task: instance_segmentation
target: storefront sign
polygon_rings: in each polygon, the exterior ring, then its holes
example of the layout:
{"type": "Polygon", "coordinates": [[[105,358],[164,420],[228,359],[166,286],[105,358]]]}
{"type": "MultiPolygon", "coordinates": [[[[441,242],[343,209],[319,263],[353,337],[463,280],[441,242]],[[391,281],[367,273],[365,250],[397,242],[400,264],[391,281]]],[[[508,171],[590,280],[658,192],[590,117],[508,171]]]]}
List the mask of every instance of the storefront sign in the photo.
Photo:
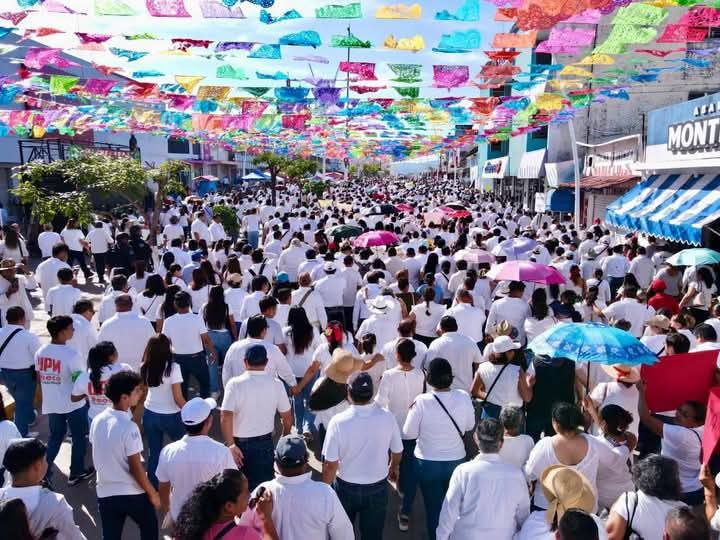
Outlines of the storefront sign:
{"type": "Polygon", "coordinates": [[[720,116],[714,116],[720,113],[720,103],[712,103],[694,108],[694,119],[685,122],[673,124],[668,127],[667,149],[674,153],[694,153],[717,149],[720,145],[720,116]]]}
{"type": "Polygon", "coordinates": [[[506,156],[504,157],[488,160],[485,163],[482,170],[482,176],[488,178],[502,178],[505,176],[505,172],[507,165],[508,161],[508,157],[506,156]]]}

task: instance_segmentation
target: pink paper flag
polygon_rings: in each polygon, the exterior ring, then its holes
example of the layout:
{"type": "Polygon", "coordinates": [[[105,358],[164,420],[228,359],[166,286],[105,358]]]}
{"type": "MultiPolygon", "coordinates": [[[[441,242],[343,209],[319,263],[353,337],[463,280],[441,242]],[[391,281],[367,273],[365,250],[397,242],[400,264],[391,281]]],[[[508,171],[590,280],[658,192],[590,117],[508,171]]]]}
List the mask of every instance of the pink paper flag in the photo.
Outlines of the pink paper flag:
{"type": "Polygon", "coordinates": [[[89,79],[84,86],[84,90],[89,93],[103,96],[107,96],[116,83],[117,82],[112,80],[96,79],[89,79]]]}
{"type": "Polygon", "coordinates": [[[602,14],[599,9],[589,9],[579,14],[572,17],[561,22],[563,23],[590,24],[598,24],[602,16],[602,14]]]}
{"type": "Polygon", "coordinates": [[[245,17],[240,7],[239,3],[231,7],[226,6],[221,0],[200,0],[200,4],[201,12],[204,18],[228,18],[232,19],[239,18],[245,18],[245,17]]]}
{"type": "Polygon", "coordinates": [[[93,34],[81,32],[75,32],[76,35],[80,40],[83,44],[92,43],[102,43],[109,40],[113,35],[99,34],[93,34]]]}
{"type": "Polygon", "coordinates": [[[155,17],[173,17],[177,18],[184,17],[192,17],[185,8],[183,0],[146,0],[146,6],[150,14],[155,17]]]}
{"type": "Polygon", "coordinates": [[[339,71],[345,72],[345,73],[358,75],[360,80],[376,80],[377,78],[374,73],[375,63],[359,62],[349,62],[344,61],[340,62],[339,71]]]}
{"type": "Polygon", "coordinates": [[[433,65],[433,78],[435,87],[444,88],[453,88],[467,83],[469,79],[469,66],[442,65],[433,65]]]}
{"type": "Polygon", "coordinates": [[[678,43],[697,42],[704,41],[707,36],[708,32],[707,28],[692,27],[680,24],[667,24],[661,36],[657,39],[657,43],[678,43]]]}
{"type": "Polygon", "coordinates": [[[52,65],[58,67],[63,67],[78,66],[79,64],[68,60],[60,56],[62,50],[58,49],[50,49],[39,47],[31,47],[28,50],[24,59],[24,63],[28,68],[39,69],[47,65],[52,65]]]}

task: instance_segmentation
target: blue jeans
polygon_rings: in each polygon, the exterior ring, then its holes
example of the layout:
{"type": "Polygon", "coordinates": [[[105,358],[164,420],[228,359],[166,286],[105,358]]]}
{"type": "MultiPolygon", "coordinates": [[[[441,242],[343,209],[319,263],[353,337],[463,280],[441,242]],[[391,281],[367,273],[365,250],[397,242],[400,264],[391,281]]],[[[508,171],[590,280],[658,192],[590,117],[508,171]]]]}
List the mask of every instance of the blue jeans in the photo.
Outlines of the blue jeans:
{"type": "Polygon", "coordinates": [[[216,392],[220,391],[219,374],[218,368],[223,364],[227,351],[232,343],[232,336],[229,331],[217,330],[209,330],[208,335],[214,346],[217,354],[217,361],[212,364],[208,363],[210,392],[216,392]]]}
{"type": "Polygon", "coordinates": [[[240,470],[247,476],[250,491],[254,490],[260,483],[274,479],[274,470],[273,466],[274,458],[274,447],[272,439],[272,433],[269,434],[250,438],[235,438],[235,444],[243,452],[243,463],[240,470]]]}
{"type": "Polygon", "coordinates": [[[624,278],[620,277],[608,277],[608,283],[610,287],[611,293],[611,301],[615,299],[618,289],[623,285],[624,278]]]}
{"type": "MultiPolygon", "coordinates": [[[[311,391],[317,377],[315,377],[305,386],[301,392],[293,397],[294,420],[298,433],[309,432],[314,435],[317,431],[315,424],[315,415],[307,406],[311,391]]],[[[298,383],[302,378],[297,378],[298,383]]]]}
{"type": "Polygon", "coordinates": [[[181,420],[180,413],[160,414],[145,408],[142,421],[144,432],[147,440],[148,452],[148,463],[147,470],[149,479],[157,490],[158,482],[156,475],[156,471],[159,459],[159,455],[164,445],[163,442],[165,433],[172,442],[177,441],[185,435],[185,430],[181,420]]]}
{"type": "Polygon", "coordinates": [[[210,393],[209,388],[209,373],[205,351],[193,354],[175,354],[174,359],[180,367],[183,378],[181,385],[182,393],[186,400],[188,399],[188,388],[190,376],[195,376],[199,386],[200,397],[205,398],[209,397],[210,393]]]}
{"type": "Polygon", "coordinates": [[[374,540],[382,538],[388,499],[387,481],[384,479],[379,482],[371,484],[355,484],[344,481],[337,477],[333,484],[335,491],[353,526],[357,517],[359,516],[359,537],[363,540],[374,540]]]}
{"type": "Polygon", "coordinates": [[[447,461],[432,461],[416,458],[416,471],[425,506],[427,531],[430,540],[435,540],[441,507],[448,488],[450,479],[455,468],[464,462],[464,460],[447,461]]]}
{"type": "Polygon", "coordinates": [[[414,452],[416,445],[416,440],[412,439],[407,440],[403,438],[403,452],[400,464],[399,489],[403,493],[400,513],[407,516],[411,514],[413,503],[416,495],[418,479],[417,479],[414,452]]]}
{"type": "Polygon", "coordinates": [[[252,247],[253,249],[257,249],[259,241],[259,231],[255,230],[256,231],[247,231],[247,234],[248,242],[252,247]]]}
{"type": "Polygon", "coordinates": [[[71,435],[71,454],[70,477],[78,476],[85,471],[85,457],[87,444],[86,437],[88,433],[88,404],[67,414],[52,413],[48,415],[50,433],[47,446],[48,478],[50,474],[50,470],[58,454],[69,427],[71,435]]]}
{"type": "Polygon", "coordinates": [[[134,495],[122,495],[98,498],[98,504],[102,530],[102,540],[121,540],[125,521],[128,517],[137,523],[140,533],[140,540],[158,540],[158,525],[157,516],[146,493],[134,495]]]}
{"type": "Polygon", "coordinates": [[[5,369],[0,370],[0,377],[4,382],[7,387],[8,391],[15,401],[14,423],[23,437],[27,437],[29,425],[34,421],[34,416],[33,403],[36,386],[36,382],[34,378],[34,368],[30,368],[17,370],[5,369]]]}

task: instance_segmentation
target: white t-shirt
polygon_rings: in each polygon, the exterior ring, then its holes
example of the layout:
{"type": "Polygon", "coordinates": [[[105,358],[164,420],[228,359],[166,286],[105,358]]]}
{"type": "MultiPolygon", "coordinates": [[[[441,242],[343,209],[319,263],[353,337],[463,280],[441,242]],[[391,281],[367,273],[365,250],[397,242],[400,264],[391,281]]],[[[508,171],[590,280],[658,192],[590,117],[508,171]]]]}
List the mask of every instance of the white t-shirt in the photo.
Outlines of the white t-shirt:
{"type": "Polygon", "coordinates": [[[60,235],[53,231],[44,231],[38,235],[37,242],[40,249],[43,258],[52,257],[52,250],[53,246],[59,243],[62,243],[62,239],[60,235]]]}
{"type": "Polygon", "coordinates": [[[284,342],[287,348],[286,358],[294,375],[298,378],[303,377],[307,369],[311,363],[314,352],[323,342],[316,328],[313,326],[313,339],[306,349],[301,353],[297,353],[294,349],[290,326],[283,329],[284,342]]]}
{"type": "Polygon", "coordinates": [[[411,406],[418,395],[424,392],[425,384],[425,377],[422,371],[416,367],[408,371],[395,367],[384,372],[377,388],[375,399],[378,405],[390,411],[395,417],[401,430],[403,427],[411,406]]]}
{"type": "Polygon", "coordinates": [[[227,469],[238,469],[229,448],[205,435],[190,436],[186,435],[178,441],[169,444],[162,449],[156,471],[157,478],[161,482],[167,482],[171,484],[170,505],[171,518],[176,519],[183,504],[188,498],[193,489],[200,483],[208,480],[227,469]]]}
{"type": "Polygon", "coordinates": [[[107,231],[102,227],[100,228],[94,228],[89,231],[86,240],[91,244],[91,252],[95,254],[107,253],[110,243],[112,243],[112,239],[107,231]]]}
{"type": "Polygon", "coordinates": [[[503,370],[504,365],[488,362],[483,362],[478,367],[478,371],[483,381],[486,393],[489,390],[495,380],[499,377],[486,401],[493,404],[503,407],[508,406],[522,406],[523,402],[518,390],[518,384],[521,374],[519,366],[510,364],[503,370]]]}
{"type": "Polygon", "coordinates": [[[691,429],[683,426],[668,424],[663,424],[663,430],[661,455],[674,459],[678,465],[680,481],[683,493],[687,493],[699,490],[702,486],[698,478],[701,464],[700,458],[704,426],[691,429]]]}
{"type": "Polygon", "coordinates": [[[594,437],[597,442],[611,451],[616,457],[616,465],[613,467],[604,467],[597,478],[598,500],[599,508],[610,508],[620,495],[627,491],[632,491],[634,487],[631,470],[629,465],[630,451],[627,445],[621,445],[617,446],[603,435],[599,435],[594,437]]]}
{"type": "Polygon", "coordinates": [[[590,394],[591,399],[598,405],[598,410],[601,410],[605,405],[614,404],[621,407],[633,416],[633,422],[628,426],[628,430],[637,437],[639,428],[639,415],[638,411],[639,393],[636,385],[627,386],[616,381],[598,383],[590,394]]]}
{"type": "Polygon", "coordinates": [[[465,458],[466,454],[463,440],[454,425],[449,416],[453,418],[460,430],[464,433],[473,428],[475,424],[475,413],[469,394],[462,390],[455,389],[441,392],[431,391],[417,396],[410,410],[403,427],[403,439],[418,439],[414,455],[420,459],[436,461],[452,461],[465,458]],[[448,412],[444,411],[437,399],[441,400],[448,412]]]}
{"type": "Polygon", "coordinates": [[[86,363],[75,350],[66,345],[61,345],[49,343],[41,347],[35,354],[35,367],[42,391],[42,414],[49,414],[53,413],[62,414],[68,413],[85,406],[85,401],[72,402],[70,398],[73,387],[73,374],[83,373],[86,368],[86,363]]]}
{"type": "Polygon", "coordinates": [[[416,334],[426,337],[437,337],[436,330],[441,318],[445,315],[446,308],[443,304],[439,304],[434,302],[430,302],[428,307],[426,301],[413,307],[410,314],[414,314],[416,321],[416,334]],[[427,314],[429,311],[430,315],[427,314]]]}
{"type": "Polygon", "coordinates": [[[133,422],[131,413],[108,408],[99,413],[93,420],[90,426],[89,437],[92,447],[93,461],[97,471],[97,482],[96,489],[98,498],[120,495],[132,495],[143,494],[143,490],[130,473],[128,457],[143,452],[143,446],[142,439],[137,425],[133,422]]]}
{"type": "Polygon", "coordinates": [[[75,381],[72,392],[73,395],[78,396],[85,395],[89,403],[89,409],[88,414],[91,419],[108,407],[112,407],[112,401],[104,395],[105,387],[110,377],[114,374],[123,371],[132,371],[132,366],[120,362],[102,367],[100,379],[100,391],[96,392],[90,379],[90,371],[82,372],[75,381]]]}
{"type": "Polygon", "coordinates": [[[49,290],[45,301],[46,307],[51,316],[71,315],[75,304],[81,297],[81,291],[70,284],[61,284],[53,287],[49,290]]]}
{"type": "Polygon", "coordinates": [[[373,403],[362,406],[353,405],[330,420],[322,450],[322,454],[327,461],[339,461],[338,477],[347,482],[358,484],[370,484],[378,482],[387,477],[389,461],[388,452],[399,453],[403,451],[400,429],[395,418],[390,412],[373,403]]]}
{"type": "Polygon", "coordinates": [[[177,363],[173,362],[170,374],[168,377],[163,376],[160,386],[148,386],[148,392],[145,401],[145,408],[159,414],[173,414],[179,412],[180,408],[175,401],[172,391],[172,385],[182,383],[183,379],[180,367],[177,363]]]}
{"type": "Polygon", "coordinates": [[[81,229],[68,229],[66,228],[61,231],[61,236],[64,241],[68,246],[70,251],[82,251],[83,247],[80,241],[85,239],[85,236],[81,229]]]}
{"type": "Polygon", "coordinates": [[[685,506],[681,501],[663,500],[647,495],[641,491],[631,491],[620,496],[612,507],[611,511],[616,513],[628,522],[631,515],[633,515],[631,527],[639,535],[646,540],[663,538],[666,515],[673,509],[685,506]],[[633,514],[633,508],[635,508],[635,513],[633,514]]]}
{"type": "MultiPolygon", "coordinates": [[[[21,435],[15,424],[9,420],[0,421],[0,465],[4,457],[5,453],[12,440],[21,438],[21,435]]],[[[4,480],[0,475],[0,488],[2,485],[4,480]]]]}
{"type": "Polygon", "coordinates": [[[290,410],[290,404],[284,386],[279,379],[258,371],[247,371],[242,374],[229,380],[226,385],[221,410],[233,412],[233,436],[246,438],[264,435],[274,432],[275,412],[284,413],[290,410]]]}
{"type": "Polygon", "coordinates": [[[195,290],[190,287],[187,292],[190,294],[192,302],[192,312],[196,314],[200,312],[201,307],[205,305],[208,301],[210,285],[207,285],[197,290],[195,290]]]}
{"type": "Polygon", "coordinates": [[[202,317],[194,313],[191,312],[183,314],[178,313],[166,319],[163,324],[162,333],[169,338],[172,344],[173,350],[176,354],[195,354],[204,351],[201,335],[207,333],[207,329],[202,317]]]}
{"type": "Polygon", "coordinates": [[[502,460],[506,463],[511,464],[523,469],[532,450],[534,445],[533,439],[529,435],[523,434],[512,436],[505,435],[499,454],[502,460]]]}

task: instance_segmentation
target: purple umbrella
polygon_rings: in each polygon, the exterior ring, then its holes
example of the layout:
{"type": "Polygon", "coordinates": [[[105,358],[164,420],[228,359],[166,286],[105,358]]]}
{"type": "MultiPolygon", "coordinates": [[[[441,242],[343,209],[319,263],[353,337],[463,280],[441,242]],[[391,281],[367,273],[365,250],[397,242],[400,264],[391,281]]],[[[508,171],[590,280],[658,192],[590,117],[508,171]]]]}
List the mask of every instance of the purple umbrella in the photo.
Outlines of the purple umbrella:
{"type": "Polygon", "coordinates": [[[370,231],[359,236],[354,240],[353,244],[354,246],[363,248],[390,245],[399,243],[399,239],[394,233],[387,231],[382,231],[378,230],[376,231],[370,231]]]}

